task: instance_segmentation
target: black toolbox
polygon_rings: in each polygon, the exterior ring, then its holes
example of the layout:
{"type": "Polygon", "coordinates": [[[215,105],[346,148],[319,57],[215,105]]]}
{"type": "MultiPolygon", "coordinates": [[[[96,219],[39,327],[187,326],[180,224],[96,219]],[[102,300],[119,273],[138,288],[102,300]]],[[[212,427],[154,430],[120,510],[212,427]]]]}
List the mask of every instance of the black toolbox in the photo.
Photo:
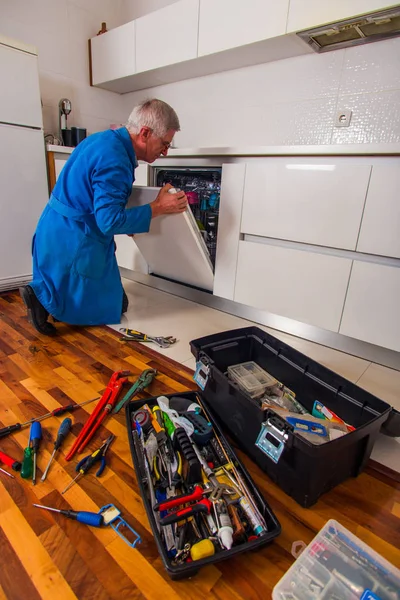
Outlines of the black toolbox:
{"type": "Polygon", "coordinates": [[[200,378],[204,379],[205,387],[202,393],[207,406],[220,424],[232,437],[241,449],[246,452],[275,483],[304,507],[311,507],[321,495],[351,476],[356,477],[366,465],[379,431],[394,437],[400,435],[400,414],[388,404],[338,375],[257,327],[247,327],[200,338],[191,342],[191,350],[197,362],[205,365],[200,370],[200,378]],[[315,400],[319,401],[349,424],[355,427],[354,431],[322,445],[314,445],[294,432],[292,426],[274,412],[262,410],[260,402],[250,397],[227,376],[227,367],[248,361],[253,361],[296,394],[297,399],[310,413],[315,400]],[[268,454],[255,445],[260,433],[267,428],[274,433],[270,437],[277,449],[276,455],[268,454]]]}
{"type": "MultiPolygon", "coordinates": [[[[179,565],[175,565],[165,546],[157,525],[156,514],[153,510],[148,487],[143,469],[143,452],[137,448],[138,443],[137,438],[135,444],[132,421],[132,416],[135,412],[146,404],[151,408],[157,403],[157,396],[141,402],[137,400],[128,404],[126,408],[126,420],[131,453],[141,495],[158,549],[163,561],[166,570],[171,579],[178,580],[194,576],[204,566],[237,556],[247,551],[255,550],[272,542],[281,532],[280,524],[267,503],[260,494],[246,469],[238,459],[216,423],[211,419],[214,433],[220,440],[226,453],[239,472],[260,514],[265,522],[266,530],[258,535],[252,535],[250,539],[233,546],[230,550],[222,549],[212,556],[179,565]]],[[[165,395],[169,399],[174,397],[184,398],[196,403],[201,402],[204,406],[203,397],[195,392],[187,392],[165,395]]],[[[206,419],[211,417],[208,413],[206,419]]]]}

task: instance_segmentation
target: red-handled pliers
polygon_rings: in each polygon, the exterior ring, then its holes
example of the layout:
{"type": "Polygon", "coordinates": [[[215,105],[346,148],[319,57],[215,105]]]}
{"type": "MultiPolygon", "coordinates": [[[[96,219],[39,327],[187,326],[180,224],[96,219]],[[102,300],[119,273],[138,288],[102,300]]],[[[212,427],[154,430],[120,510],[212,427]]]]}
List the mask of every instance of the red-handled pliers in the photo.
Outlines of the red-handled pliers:
{"type": "Polygon", "coordinates": [[[82,452],[94,435],[106,417],[113,409],[124,384],[128,380],[127,377],[131,373],[128,371],[119,371],[113,373],[108,383],[106,390],[93,411],[76,440],[74,444],[66,457],[67,461],[71,460],[77,452],[82,452]]]}

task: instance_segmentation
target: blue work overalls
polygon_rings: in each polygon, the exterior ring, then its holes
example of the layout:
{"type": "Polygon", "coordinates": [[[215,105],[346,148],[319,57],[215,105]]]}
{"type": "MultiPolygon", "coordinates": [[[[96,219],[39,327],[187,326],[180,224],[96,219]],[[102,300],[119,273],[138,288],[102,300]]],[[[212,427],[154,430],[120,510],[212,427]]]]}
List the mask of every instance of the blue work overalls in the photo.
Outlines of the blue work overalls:
{"type": "Polygon", "coordinates": [[[114,235],[143,233],[149,230],[152,215],[150,205],[126,209],[126,203],[131,193],[135,167],[137,163],[131,139],[126,128],[120,128],[91,135],[74,150],[64,167],[38,223],[33,242],[33,280],[30,284],[39,300],[51,315],[63,322],[76,325],[94,325],[120,322],[123,290],[115,253],[114,235]]]}

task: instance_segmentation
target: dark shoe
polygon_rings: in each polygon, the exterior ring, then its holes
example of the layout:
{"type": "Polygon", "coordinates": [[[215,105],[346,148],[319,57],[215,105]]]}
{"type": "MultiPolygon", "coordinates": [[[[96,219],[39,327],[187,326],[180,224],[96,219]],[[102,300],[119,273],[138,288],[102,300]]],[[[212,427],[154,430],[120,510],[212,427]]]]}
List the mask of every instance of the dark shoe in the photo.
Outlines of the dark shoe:
{"type": "Polygon", "coordinates": [[[38,332],[48,336],[55,336],[57,332],[55,327],[47,321],[49,314],[45,308],[41,304],[37,298],[32,288],[28,284],[27,286],[19,288],[20,295],[28,311],[28,320],[35,328],[38,332]]]}
{"type": "Polygon", "coordinates": [[[124,290],[123,291],[122,309],[122,314],[126,313],[129,305],[129,301],[127,296],[124,290]]]}

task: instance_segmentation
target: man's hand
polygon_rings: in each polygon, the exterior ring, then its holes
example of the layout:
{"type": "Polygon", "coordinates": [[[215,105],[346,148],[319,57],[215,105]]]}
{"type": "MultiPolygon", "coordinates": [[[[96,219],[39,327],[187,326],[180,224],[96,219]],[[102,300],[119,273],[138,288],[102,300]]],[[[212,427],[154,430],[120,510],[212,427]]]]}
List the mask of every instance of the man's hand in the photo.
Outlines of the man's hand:
{"type": "Polygon", "coordinates": [[[166,184],[160,191],[155,200],[150,205],[152,212],[152,218],[166,214],[170,214],[181,213],[185,211],[187,207],[187,199],[186,195],[183,191],[173,194],[168,192],[173,186],[170,184],[166,184]]]}

